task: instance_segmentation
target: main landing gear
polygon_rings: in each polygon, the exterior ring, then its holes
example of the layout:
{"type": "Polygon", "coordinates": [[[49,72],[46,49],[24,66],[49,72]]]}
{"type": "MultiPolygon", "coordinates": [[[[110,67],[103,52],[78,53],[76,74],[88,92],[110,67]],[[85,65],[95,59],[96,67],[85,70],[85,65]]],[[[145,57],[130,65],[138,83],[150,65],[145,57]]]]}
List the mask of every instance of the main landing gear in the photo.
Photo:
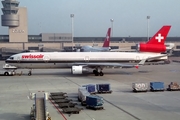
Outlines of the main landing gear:
{"type": "Polygon", "coordinates": [[[101,70],[99,73],[97,69],[95,70],[93,70],[94,75],[97,76],[103,76],[104,74],[101,70]]]}

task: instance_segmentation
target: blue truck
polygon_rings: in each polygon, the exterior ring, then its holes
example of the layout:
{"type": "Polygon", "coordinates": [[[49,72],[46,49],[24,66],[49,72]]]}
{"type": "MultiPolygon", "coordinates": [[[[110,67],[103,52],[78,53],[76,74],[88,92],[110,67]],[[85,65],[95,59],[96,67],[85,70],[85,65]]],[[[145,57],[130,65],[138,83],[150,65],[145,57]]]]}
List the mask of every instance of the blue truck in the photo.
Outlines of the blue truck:
{"type": "Polygon", "coordinates": [[[88,109],[92,109],[97,110],[104,109],[103,105],[104,103],[103,98],[99,96],[89,95],[91,96],[87,96],[86,99],[86,108],[88,109]]]}
{"type": "Polygon", "coordinates": [[[164,91],[165,87],[164,89],[164,82],[150,82],[150,91],[164,91]]]}

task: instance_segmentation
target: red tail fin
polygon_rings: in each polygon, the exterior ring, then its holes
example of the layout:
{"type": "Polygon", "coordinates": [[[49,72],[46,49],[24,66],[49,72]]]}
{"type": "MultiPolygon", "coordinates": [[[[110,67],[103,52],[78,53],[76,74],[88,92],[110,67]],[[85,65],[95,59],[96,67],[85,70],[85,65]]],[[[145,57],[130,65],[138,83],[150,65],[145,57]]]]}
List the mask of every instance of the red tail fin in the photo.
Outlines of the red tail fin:
{"type": "Polygon", "coordinates": [[[111,28],[108,28],[108,29],[105,40],[104,41],[103,47],[109,47],[110,39],[111,28]]]}
{"type": "Polygon", "coordinates": [[[149,44],[153,44],[160,45],[164,45],[164,43],[168,34],[169,30],[170,30],[171,26],[167,25],[168,26],[163,26],[151,39],[146,43],[149,44]]]}

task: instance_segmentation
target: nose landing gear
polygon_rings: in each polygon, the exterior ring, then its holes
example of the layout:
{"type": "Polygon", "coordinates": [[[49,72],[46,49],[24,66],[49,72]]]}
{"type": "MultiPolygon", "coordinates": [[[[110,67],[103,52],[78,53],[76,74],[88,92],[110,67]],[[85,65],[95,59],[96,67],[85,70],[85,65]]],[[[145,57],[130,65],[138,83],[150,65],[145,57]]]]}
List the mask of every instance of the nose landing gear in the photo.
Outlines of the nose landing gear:
{"type": "Polygon", "coordinates": [[[28,75],[29,76],[33,75],[32,74],[32,70],[29,70],[28,75]]]}

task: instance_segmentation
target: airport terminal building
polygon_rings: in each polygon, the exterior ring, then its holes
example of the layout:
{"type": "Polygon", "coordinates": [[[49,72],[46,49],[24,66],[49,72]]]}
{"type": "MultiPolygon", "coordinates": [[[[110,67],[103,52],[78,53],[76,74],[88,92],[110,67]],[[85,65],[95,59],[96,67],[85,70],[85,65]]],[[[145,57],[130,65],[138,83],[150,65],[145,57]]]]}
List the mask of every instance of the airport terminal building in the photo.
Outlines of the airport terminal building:
{"type": "MultiPolygon", "coordinates": [[[[8,29],[9,35],[0,35],[0,50],[1,56],[3,52],[5,56],[9,53],[14,54],[12,53],[17,53],[26,50],[33,50],[54,51],[60,51],[64,49],[68,51],[72,51],[72,46],[79,47],[85,45],[98,46],[102,46],[105,38],[105,36],[99,37],[74,37],[72,40],[72,34],[70,33],[42,33],[38,35],[28,35],[27,12],[27,8],[25,7],[19,7],[19,2],[15,0],[3,0],[2,3],[3,7],[2,9],[3,15],[1,15],[1,25],[10,28],[8,29]]],[[[147,37],[112,37],[110,45],[112,49],[123,48],[128,48],[129,50],[137,48],[136,47],[136,43],[142,42],[146,42],[147,41],[147,37]]],[[[179,50],[180,52],[180,37],[167,37],[167,41],[165,42],[174,43],[176,44],[175,50],[179,50]]]]}

